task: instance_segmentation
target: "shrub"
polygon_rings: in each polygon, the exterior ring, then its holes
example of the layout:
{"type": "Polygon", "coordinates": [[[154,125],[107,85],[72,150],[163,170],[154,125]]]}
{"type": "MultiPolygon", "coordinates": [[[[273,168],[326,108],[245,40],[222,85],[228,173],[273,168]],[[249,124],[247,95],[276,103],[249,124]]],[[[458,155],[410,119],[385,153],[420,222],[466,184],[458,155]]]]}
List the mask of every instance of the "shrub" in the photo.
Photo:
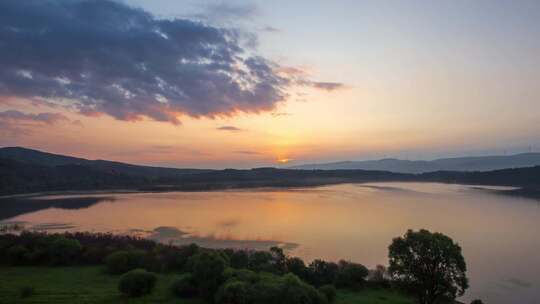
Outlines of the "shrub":
{"type": "Polygon", "coordinates": [[[19,289],[19,296],[22,298],[26,298],[31,296],[35,294],[35,288],[30,286],[24,286],[20,288],[19,289]]]}
{"type": "Polygon", "coordinates": [[[307,272],[307,268],[303,260],[297,257],[291,257],[293,258],[288,258],[286,261],[286,266],[288,271],[300,277],[301,278],[306,278],[307,272]]]}
{"type": "Polygon", "coordinates": [[[191,244],[191,245],[179,247],[168,247],[163,245],[159,245],[156,250],[155,253],[158,262],[161,266],[163,271],[182,271],[186,270],[186,266],[189,259],[193,256],[198,253],[199,247],[195,244],[191,244]]]}
{"type": "Polygon", "coordinates": [[[20,245],[14,245],[7,250],[7,254],[8,260],[10,265],[22,265],[26,263],[30,252],[27,247],[20,245]]]}
{"type": "MultiPolygon", "coordinates": [[[[3,236],[3,237],[0,237],[0,262],[5,262],[5,259],[7,259],[7,252],[9,248],[13,245],[13,242],[4,235],[3,236]]],[[[1,236],[3,235],[0,234],[0,235],[1,236]]]]}
{"type": "Polygon", "coordinates": [[[186,274],[174,280],[170,288],[173,294],[179,297],[188,298],[195,297],[197,294],[197,289],[195,285],[194,286],[193,278],[191,274],[186,274]]]}
{"type": "Polygon", "coordinates": [[[333,284],[335,280],[338,273],[338,266],[336,263],[328,262],[318,259],[316,259],[309,265],[307,278],[310,283],[316,286],[321,286],[327,284],[333,284]]]}
{"type": "Polygon", "coordinates": [[[231,267],[240,269],[241,268],[248,268],[249,258],[248,254],[246,250],[238,250],[233,252],[232,252],[230,256],[230,265],[231,267]]]}
{"type": "Polygon", "coordinates": [[[387,270],[385,266],[381,265],[376,265],[376,269],[369,270],[369,273],[367,278],[367,282],[366,282],[369,287],[388,288],[390,288],[391,284],[387,270]]]}
{"type": "Polygon", "coordinates": [[[43,248],[34,248],[33,251],[29,252],[26,257],[29,264],[36,265],[41,265],[46,264],[49,260],[49,256],[47,251],[43,248]]]}
{"type": "Polygon", "coordinates": [[[212,299],[223,280],[223,275],[226,265],[224,258],[217,252],[213,251],[202,252],[190,258],[189,263],[193,273],[194,282],[197,284],[200,295],[207,299],[212,299]]]}
{"type": "Polygon", "coordinates": [[[81,251],[82,247],[78,240],[60,237],[52,241],[49,248],[49,255],[51,263],[56,265],[73,263],[76,259],[81,251]]]}
{"type": "Polygon", "coordinates": [[[223,276],[225,280],[230,280],[234,279],[240,281],[250,283],[256,283],[259,279],[259,275],[256,273],[250,270],[246,269],[238,269],[228,268],[224,271],[223,276]]]}
{"type": "Polygon", "coordinates": [[[239,270],[233,269],[227,269],[224,274],[226,281],[218,290],[215,297],[216,304],[273,304],[277,303],[284,304],[327,304],[328,302],[324,294],[291,273],[281,276],[270,273],[256,273],[252,271],[243,269],[239,270]]]}
{"type": "Polygon", "coordinates": [[[333,302],[335,299],[337,295],[337,291],[334,285],[331,285],[327,284],[329,285],[324,285],[319,288],[319,291],[325,295],[329,303],[333,302]]]}
{"type": "Polygon", "coordinates": [[[134,269],[139,268],[142,264],[145,255],[144,251],[136,250],[130,251],[118,251],[111,254],[107,256],[105,260],[107,272],[114,274],[121,274],[134,269]]]}
{"type": "Polygon", "coordinates": [[[252,303],[261,304],[269,304],[280,303],[280,296],[281,292],[282,282],[281,278],[273,277],[274,276],[261,275],[260,279],[257,283],[252,285],[254,292],[253,296],[254,296],[252,303]]]}
{"type": "Polygon", "coordinates": [[[273,257],[271,253],[266,251],[257,251],[252,253],[249,257],[249,269],[259,272],[262,271],[269,272],[273,272],[274,268],[272,261],[273,261],[273,257]]]}
{"type": "Polygon", "coordinates": [[[150,253],[146,253],[142,252],[142,257],[139,261],[139,267],[137,268],[143,268],[151,272],[164,272],[168,270],[154,254],[150,253]]]}
{"type": "Polygon", "coordinates": [[[118,290],[122,293],[128,296],[132,297],[136,297],[151,293],[154,287],[157,280],[157,276],[153,273],[147,271],[143,269],[136,269],[128,272],[122,275],[118,284],[118,290]]]}
{"type": "Polygon", "coordinates": [[[286,263],[287,259],[282,248],[275,246],[270,248],[270,253],[272,257],[273,272],[278,274],[282,274],[286,272],[287,268],[286,263]]]}
{"type": "Polygon", "coordinates": [[[95,246],[87,246],[83,249],[82,256],[82,262],[89,264],[102,264],[107,256],[105,248],[103,248],[95,246]]]}
{"type": "Polygon", "coordinates": [[[340,288],[344,287],[353,288],[361,287],[365,282],[365,280],[369,273],[369,270],[364,266],[360,264],[353,263],[341,260],[338,265],[338,270],[337,275],[335,281],[336,286],[340,288]]]}
{"type": "Polygon", "coordinates": [[[325,296],[314,288],[314,287],[303,282],[298,277],[290,273],[283,276],[282,280],[283,280],[281,287],[279,303],[282,304],[326,304],[327,300],[325,296]]]}
{"type": "Polygon", "coordinates": [[[218,292],[217,291],[215,302],[218,304],[246,304],[253,303],[252,300],[251,287],[248,283],[236,280],[231,280],[222,285],[218,292]]]}

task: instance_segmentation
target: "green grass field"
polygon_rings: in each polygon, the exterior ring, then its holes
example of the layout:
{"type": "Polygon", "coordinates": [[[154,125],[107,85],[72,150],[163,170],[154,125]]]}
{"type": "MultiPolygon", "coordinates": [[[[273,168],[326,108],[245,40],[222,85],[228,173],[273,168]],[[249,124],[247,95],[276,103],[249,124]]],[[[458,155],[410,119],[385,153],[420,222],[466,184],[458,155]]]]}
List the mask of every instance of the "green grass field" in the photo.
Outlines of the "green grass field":
{"type": "MultiPolygon", "coordinates": [[[[203,303],[198,300],[188,300],[176,298],[169,292],[168,287],[176,275],[158,275],[158,281],[154,292],[150,295],[139,298],[124,298],[117,290],[117,283],[120,276],[114,276],[104,273],[103,267],[94,266],[82,267],[0,267],[0,303],[71,303],[134,303],[165,303],[192,304],[203,303]],[[19,289],[28,285],[35,289],[35,295],[22,299],[19,295],[19,289]]],[[[399,294],[386,290],[366,290],[359,292],[340,291],[335,304],[413,304],[411,300],[399,294]]]]}
{"type": "Polygon", "coordinates": [[[415,302],[413,300],[400,294],[388,290],[380,289],[370,289],[359,292],[339,291],[335,303],[340,304],[412,304],[415,302]]]}

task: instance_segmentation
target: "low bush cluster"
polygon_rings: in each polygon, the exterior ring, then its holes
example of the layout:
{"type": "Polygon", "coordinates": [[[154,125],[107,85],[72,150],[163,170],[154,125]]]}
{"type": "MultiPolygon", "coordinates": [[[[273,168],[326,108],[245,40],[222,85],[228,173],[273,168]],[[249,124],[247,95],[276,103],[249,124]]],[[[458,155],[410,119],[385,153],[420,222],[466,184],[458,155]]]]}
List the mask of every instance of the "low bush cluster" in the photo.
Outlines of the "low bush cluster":
{"type": "Polygon", "coordinates": [[[324,285],[319,288],[319,291],[325,295],[329,303],[332,303],[335,299],[337,295],[337,290],[335,286],[333,285],[324,285]]]}
{"type": "Polygon", "coordinates": [[[25,231],[18,235],[12,234],[0,234],[0,264],[17,266],[22,265],[98,265],[106,263],[108,271],[115,274],[120,274],[135,268],[144,268],[150,271],[158,272],[183,271],[189,258],[198,252],[199,248],[195,245],[180,247],[158,244],[149,240],[134,237],[108,234],[76,233],[50,234],[25,231]]]}
{"type": "Polygon", "coordinates": [[[35,293],[35,288],[31,286],[24,286],[19,289],[19,294],[20,298],[27,298],[33,296],[35,293]]]}
{"type": "Polygon", "coordinates": [[[198,291],[193,278],[192,274],[187,273],[174,280],[170,288],[173,294],[179,297],[186,298],[190,298],[198,296],[198,291]]]}
{"type": "Polygon", "coordinates": [[[227,273],[227,279],[220,287],[215,296],[215,304],[222,304],[238,303],[247,304],[272,304],[276,303],[291,304],[301,303],[306,304],[324,304],[329,303],[326,295],[303,281],[295,275],[291,273],[281,276],[268,273],[256,273],[249,270],[229,270],[227,273]]]}
{"type": "Polygon", "coordinates": [[[121,274],[134,269],[139,268],[145,266],[143,265],[146,253],[141,250],[133,250],[129,251],[118,251],[110,254],[105,260],[105,264],[108,272],[112,274],[121,274]]]}
{"type": "Polygon", "coordinates": [[[137,297],[151,293],[155,285],[157,280],[157,276],[153,273],[147,271],[143,269],[134,269],[122,275],[118,284],[118,290],[123,294],[132,297],[137,297]]]}
{"type": "Polygon", "coordinates": [[[195,245],[179,247],[159,244],[146,240],[125,236],[115,236],[108,234],[73,233],[59,234],[49,234],[24,232],[19,235],[0,234],[0,263],[11,265],[69,265],[104,264],[107,272],[113,275],[121,275],[118,285],[118,291],[129,297],[136,297],[151,293],[156,283],[157,277],[155,273],[174,272],[180,274],[170,285],[171,294],[184,298],[201,297],[210,303],[227,304],[241,303],[246,304],[284,303],[323,304],[332,302],[336,296],[336,288],[359,288],[363,286],[369,271],[362,265],[344,261],[336,263],[319,260],[315,260],[307,266],[300,258],[286,256],[281,248],[274,247],[267,251],[203,249],[195,245]]]}
{"type": "Polygon", "coordinates": [[[2,236],[0,239],[0,260],[10,265],[41,265],[45,264],[50,265],[68,265],[74,263],[81,255],[82,246],[79,241],[59,235],[43,235],[39,236],[27,233],[23,233],[18,240],[11,237],[2,236]]]}

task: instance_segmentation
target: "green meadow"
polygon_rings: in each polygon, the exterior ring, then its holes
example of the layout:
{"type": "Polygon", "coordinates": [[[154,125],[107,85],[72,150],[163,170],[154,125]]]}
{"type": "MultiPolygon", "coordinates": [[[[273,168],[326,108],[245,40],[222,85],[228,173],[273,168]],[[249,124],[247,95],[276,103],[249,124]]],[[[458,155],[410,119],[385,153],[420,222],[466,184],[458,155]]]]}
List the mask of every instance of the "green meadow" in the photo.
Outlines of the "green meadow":
{"type": "MultiPolygon", "coordinates": [[[[158,278],[156,286],[152,294],[137,298],[128,298],[122,295],[117,289],[117,284],[120,276],[107,274],[103,266],[38,267],[22,266],[15,267],[0,267],[0,303],[86,303],[90,304],[123,303],[157,303],[198,304],[204,301],[197,299],[184,299],[176,297],[169,291],[170,284],[177,275],[173,274],[157,274],[158,278]],[[20,292],[23,287],[30,287],[34,288],[34,294],[27,297],[22,298],[20,292]]],[[[387,289],[366,289],[361,291],[351,291],[339,290],[335,304],[413,304],[413,300],[387,289]]]]}

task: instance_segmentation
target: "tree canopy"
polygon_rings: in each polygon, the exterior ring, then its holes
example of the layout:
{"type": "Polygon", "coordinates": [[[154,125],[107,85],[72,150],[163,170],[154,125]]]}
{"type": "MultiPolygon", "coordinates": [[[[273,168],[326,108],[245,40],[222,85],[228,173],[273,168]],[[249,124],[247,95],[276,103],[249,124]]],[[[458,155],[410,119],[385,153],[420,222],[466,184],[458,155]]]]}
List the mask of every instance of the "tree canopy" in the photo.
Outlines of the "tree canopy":
{"type": "Polygon", "coordinates": [[[395,238],[389,248],[389,271],[393,278],[415,294],[421,304],[432,304],[442,300],[450,300],[462,295],[468,287],[468,280],[466,276],[466,264],[459,245],[449,237],[441,233],[432,233],[424,229],[417,231],[409,230],[404,236],[395,238]]]}

